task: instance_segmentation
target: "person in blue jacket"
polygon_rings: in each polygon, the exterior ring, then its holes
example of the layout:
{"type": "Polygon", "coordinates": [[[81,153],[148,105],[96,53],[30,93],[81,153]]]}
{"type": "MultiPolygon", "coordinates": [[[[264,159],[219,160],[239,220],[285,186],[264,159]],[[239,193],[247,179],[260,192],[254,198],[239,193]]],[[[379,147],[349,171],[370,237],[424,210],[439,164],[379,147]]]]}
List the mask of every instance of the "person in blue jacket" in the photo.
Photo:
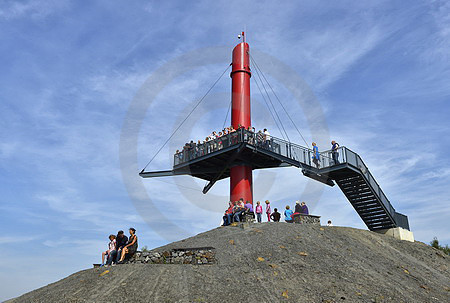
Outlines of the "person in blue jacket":
{"type": "Polygon", "coordinates": [[[313,161],[317,168],[321,167],[320,166],[319,161],[320,163],[320,156],[319,152],[318,147],[317,147],[315,142],[312,143],[313,149],[313,155],[312,157],[313,161]]]}
{"type": "Polygon", "coordinates": [[[284,213],[285,219],[285,221],[288,223],[290,223],[294,222],[292,220],[292,216],[293,212],[287,204],[286,209],[284,213]]]}

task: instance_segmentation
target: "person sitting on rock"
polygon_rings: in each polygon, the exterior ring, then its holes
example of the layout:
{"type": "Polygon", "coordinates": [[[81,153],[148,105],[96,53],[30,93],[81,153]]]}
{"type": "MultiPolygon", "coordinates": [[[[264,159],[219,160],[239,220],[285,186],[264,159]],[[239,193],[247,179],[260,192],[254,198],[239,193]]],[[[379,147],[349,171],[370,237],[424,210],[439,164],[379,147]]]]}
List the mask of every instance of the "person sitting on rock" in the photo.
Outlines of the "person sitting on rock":
{"type": "Polygon", "coordinates": [[[285,220],[287,223],[291,223],[293,222],[292,219],[292,215],[293,213],[288,204],[286,207],[285,213],[284,211],[285,220]]]}
{"type": "Polygon", "coordinates": [[[111,234],[110,236],[109,234],[109,239],[110,241],[108,245],[108,250],[102,252],[102,261],[101,266],[103,266],[105,265],[104,260],[105,262],[105,257],[107,258],[107,262],[109,260],[112,253],[115,249],[116,241],[116,236],[111,234]]]}
{"type": "Polygon", "coordinates": [[[305,202],[302,202],[301,205],[301,213],[307,215],[309,215],[309,212],[308,207],[307,207],[305,202]]]}
{"type": "Polygon", "coordinates": [[[246,204],[244,205],[246,212],[254,213],[253,212],[253,204],[249,202],[251,201],[246,201],[246,204]]]}
{"type": "Polygon", "coordinates": [[[241,214],[245,211],[245,207],[244,205],[243,198],[241,198],[235,206],[233,211],[234,215],[233,218],[235,222],[240,222],[240,218],[241,214]]]}
{"type": "Polygon", "coordinates": [[[274,208],[274,212],[270,215],[270,218],[275,222],[279,222],[281,217],[281,215],[277,210],[277,208],[274,208]]]}
{"type": "Polygon", "coordinates": [[[130,236],[128,240],[128,242],[122,250],[121,257],[118,263],[119,264],[123,264],[126,257],[132,256],[137,251],[138,245],[137,237],[135,234],[136,230],[135,229],[131,227],[129,230],[130,236]]]}
{"type": "Polygon", "coordinates": [[[108,259],[108,265],[111,265],[112,261],[113,262],[117,264],[121,257],[122,249],[124,248],[128,241],[128,237],[124,235],[124,231],[120,230],[119,230],[117,235],[116,238],[116,251],[111,254],[112,256],[111,264],[108,259]]]}
{"type": "Polygon", "coordinates": [[[223,222],[224,220],[223,226],[227,226],[231,224],[232,223],[233,211],[234,204],[230,200],[229,205],[229,206],[225,213],[223,217],[223,222]]]}

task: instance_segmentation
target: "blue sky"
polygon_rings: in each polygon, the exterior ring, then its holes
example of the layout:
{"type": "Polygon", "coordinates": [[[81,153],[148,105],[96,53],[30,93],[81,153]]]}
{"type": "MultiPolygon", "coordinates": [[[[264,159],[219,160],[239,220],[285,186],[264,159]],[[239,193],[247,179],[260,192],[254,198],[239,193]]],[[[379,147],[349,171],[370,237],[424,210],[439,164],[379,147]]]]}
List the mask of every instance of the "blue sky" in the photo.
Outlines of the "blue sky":
{"type": "MultiPolygon", "coordinates": [[[[179,122],[230,62],[237,34],[245,28],[252,53],[308,141],[317,140],[320,149],[328,149],[330,137],[361,155],[397,211],[407,214],[417,241],[429,242],[435,235],[444,243],[449,243],[450,191],[449,121],[450,111],[450,4],[445,1],[308,1],[292,1],[281,4],[274,1],[131,1],[97,1],[81,2],[60,0],[4,1],[0,2],[0,224],[1,230],[0,301],[55,281],[99,261],[101,251],[107,246],[107,235],[132,226],[137,229],[141,245],[153,247],[216,227],[227,201],[228,180],[218,182],[207,196],[201,193],[204,182],[187,177],[141,180],[136,174],[153,155],[179,122]],[[314,93],[298,100],[286,86],[288,82],[298,78],[299,87],[314,93]],[[130,112],[130,107],[136,100],[144,102],[141,125],[130,112]],[[270,58],[275,58],[292,70],[283,78],[270,73],[283,66],[270,58]],[[156,72],[166,70],[173,76],[169,82],[158,77],[156,72]],[[137,137],[136,146],[127,146],[129,135],[137,137]],[[320,113],[327,125],[313,124],[320,113]],[[311,107],[311,97],[319,103],[311,107]],[[138,160],[132,163],[134,153],[138,160]]],[[[271,206],[281,208],[299,199],[307,201],[314,213],[339,225],[366,228],[337,187],[326,188],[307,179],[295,168],[255,172],[254,198],[274,201],[271,206]]],[[[170,169],[173,151],[186,140],[206,137],[209,132],[222,126],[230,96],[230,78],[226,75],[175,137],[147,169],[170,169]]],[[[280,136],[265,108],[257,88],[252,83],[253,121],[257,128],[268,127],[273,135],[280,136]]],[[[292,141],[303,142],[290,124],[286,125],[292,141]]]]}

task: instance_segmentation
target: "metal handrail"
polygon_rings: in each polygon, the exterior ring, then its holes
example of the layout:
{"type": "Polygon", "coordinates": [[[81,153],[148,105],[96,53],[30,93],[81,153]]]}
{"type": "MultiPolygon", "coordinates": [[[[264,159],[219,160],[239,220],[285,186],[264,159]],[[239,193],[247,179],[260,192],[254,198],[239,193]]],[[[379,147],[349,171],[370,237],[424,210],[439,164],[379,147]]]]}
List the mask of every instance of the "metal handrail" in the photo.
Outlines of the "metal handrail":
{"type": "Polygon", "coordinates": [[[395,214],[395,210],[390,202],[387,198],[380,186],[369,170],[367,166],[358,154],[349,149],[344,146],[338,148],[337,152],[333,159],[333,150],[328,150],[321,153],[322,154],[327,154],[331,155],[332,160],[329,162],[324,161],[323,167],[329,167],[340,164],[345,163],[349,164],[360,170],[367,182],[390,215],[394,219],[395,214]]]}
{"type": "Polygon", "coordinates": [[[262,149],[268,150],[291,159],[301,162],[305,164],[311,165],[311,156],[313,152],[311,149],[302,146],[288,141],[271,136],[269,140],[266,140],[266,136],[262,133],[260,134],[244,129],[239,129],[234,132],[224,135],[216,139],[205,142],[188,148],[184,147],[182,151],[174,154],[174,166],[205,156],[228,147],[242,143],[246,143],[262,149]]]}

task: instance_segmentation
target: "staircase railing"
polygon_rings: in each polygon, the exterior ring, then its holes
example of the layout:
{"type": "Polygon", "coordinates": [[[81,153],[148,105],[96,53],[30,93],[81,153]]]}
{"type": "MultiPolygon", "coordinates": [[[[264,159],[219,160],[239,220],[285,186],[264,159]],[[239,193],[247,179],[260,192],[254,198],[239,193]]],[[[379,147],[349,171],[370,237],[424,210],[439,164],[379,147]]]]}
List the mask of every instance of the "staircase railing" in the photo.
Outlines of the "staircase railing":
{"type": "Polygon", "coordinates": [[[320,153],[325,156],[322,159],[322,167],[329,167],[343,163],[346,163],[358,169],[364,177],[366,181],[370,186],[377,197],[381,202],[393,220],[395,220],[396,214],[395,210],[389,201],[379,185],[359,155],[351,150],[345,147],[339,147],[336,154],[333,155],[333,152],[330,150],[320,153]]]}

